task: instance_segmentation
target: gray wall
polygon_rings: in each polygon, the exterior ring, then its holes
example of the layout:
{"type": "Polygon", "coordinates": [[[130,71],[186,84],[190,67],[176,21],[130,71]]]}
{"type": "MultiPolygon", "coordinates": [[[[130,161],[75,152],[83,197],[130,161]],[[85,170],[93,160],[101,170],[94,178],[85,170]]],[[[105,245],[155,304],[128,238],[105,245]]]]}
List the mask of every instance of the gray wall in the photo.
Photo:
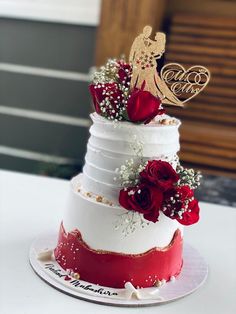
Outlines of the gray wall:
{"type": "Polygon", "coordinates": [[[31,172],[41,172],[48,167],[48,160],[56,165],[65,164],[79,168],[83,162],[88,135],[89,113],[92,111],[88,89],[88,73],[93,62],[96,31],[96,27],[29,21],[1,18],[0,23],[0,168],[31,172]]]}

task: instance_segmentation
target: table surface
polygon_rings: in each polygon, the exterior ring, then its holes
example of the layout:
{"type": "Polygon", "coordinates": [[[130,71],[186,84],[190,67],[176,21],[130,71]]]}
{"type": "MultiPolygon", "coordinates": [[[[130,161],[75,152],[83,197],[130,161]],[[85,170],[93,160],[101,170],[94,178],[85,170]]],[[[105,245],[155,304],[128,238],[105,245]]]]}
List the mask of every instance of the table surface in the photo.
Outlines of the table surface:
{"type": "Polygon", "coordinates": [[[69,186],[68,181],[6,171],[0,171],[0,313],[5,314],[68,313],[123,313],[158,313],[162,314],[174,313],[189,314],[200,313],[209,314],[236,313],[236,209],[232,207],[220,206],[207,203],[201,203],[201,219],[198,224],[185,228],[185,240],[199,250],[209,264],[209,275],[205,284],[194,293],[186,297],[170,303],[152,307],[138,308],[128,308],[110,307],[86,302],[61,293],[44,282],[31,269],[28,258],[29,249],[32,242],[38,235],[58,230],[63,213],[62,206],[67,194],[69,186]]]}

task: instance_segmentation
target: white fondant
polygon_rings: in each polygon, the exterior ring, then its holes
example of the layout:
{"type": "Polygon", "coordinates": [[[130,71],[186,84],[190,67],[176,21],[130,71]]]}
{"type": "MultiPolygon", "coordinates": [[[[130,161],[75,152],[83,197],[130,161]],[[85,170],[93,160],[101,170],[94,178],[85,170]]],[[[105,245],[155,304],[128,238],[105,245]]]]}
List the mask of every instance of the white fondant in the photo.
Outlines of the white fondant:
{"type": "Polygon", "coordinates": [[[52,260],[53,254],[53,250],[51,249],[46,249],[38,253],[38,257],[37,255],[38,260],[43,261],[48,261],[52,260]]]}
{"type": "Polygon", "coordinates": [[[126,299],[131,299],[132,297],[133,296],[137,298],[138,299],[140,299],[140,296],[139,289],[137,289],[133,286],[131,282],[126,282],[124,286],[125,288],[125,295],[126,299]]]}
{"type": "Polygon", "coordinates": [[[183,232],[183,226],[176,221],[167,217],[161,212],[159,217],[159,221],[155,223],[151,222],[143,228],[142,227],[136,228],[135,232],[131,233],[126,236],[122,233],[122,227],[116,230],[115,226],[119,217],[123,214],[127,213],[127,210],[119,206],[111,206],[97,202],[84,196],[77,192],[80,182],[84,180],[82,174],[74,178],[71,184],[72,186],[70,191],[63,221],[66,232],[70,232],[77,229],[81,232],[83,239],[92,249],[109,251],[128,254],[134,254],[143,253],[153,248],[157,247],[162,248],[168,245],[171,241],[176,230],[179,229],[183,232]]]}
{"type": "Polygon", "coordinates": [[[136,289],[131,282],[126,282],[125,285],[124,297],[128,300],[132,299],[133,297],[139,300],[148,299],[152,297],[153,296],[155,296],[156,300],[164,301],[162,300],[164,300],[161,296],[157,296],[158,293],[159,295],[160,290],[157,288],[146,288],[136,289]],[[146,293],[143,293],[144,292],[146,293]]]}
{"type": "Polygon", "coordinates": [[[85,159],[85,165],[83,169],[84,177],[83,175],[82,184],[85,190],[101,195],[118,204],[118,198],[121,187],[119,180],[113,180],[117,175],[115,169],[120,167],[128,159],[132,158],[136,160],[138,159],[131,145],[135,143],[135,139],[143,143],[143,156],[145,160],[150,159],[157,159],[166,160],[172,163],[175,168],[176,160],[175,156],[179,149],[179,134],[178,129],[180,125],[180,121],[176,119],[176,125],[162,125],[156,121],[150,124],[144,125],[138,125],[128,122],[112,122],[102,117],[95,113],[91,115],[93,123],[90,129],[90,137],[87,148],[87,153],[85,159]]]}

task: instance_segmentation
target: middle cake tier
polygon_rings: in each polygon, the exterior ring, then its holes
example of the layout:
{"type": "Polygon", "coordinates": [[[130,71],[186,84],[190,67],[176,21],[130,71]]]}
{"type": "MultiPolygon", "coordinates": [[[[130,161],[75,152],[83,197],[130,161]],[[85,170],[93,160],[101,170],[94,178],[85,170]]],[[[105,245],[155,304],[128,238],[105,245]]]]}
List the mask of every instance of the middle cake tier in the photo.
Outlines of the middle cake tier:
{"type": "Polygon", "coordinates": [[[117,174],[116,169],[125,164],[126,160],[132,159],[137,163],[141,155],[144,160],[157,159],[168,161],[175,168],[178,161],[177,153],[179,150],[179,133],[178,129],[180,124],[180,120],[172,119],[172,125],[164,125],[157,120],[150,124],[146,125],[137,125],[127,122],[116,122],[110,121],[94,113],[91,116],[93,123],[90,129],[90,136],[87,147],[87,152],[85,158],[85,164],[83,170],[83,174],[82,185],[85,191],[100,195],[116,204],[118,203],[119,192],[121,188],[121,183],[117,174]]]}
{"type": "Polygon", "coordinates": [[[128,254],[138,254],[143,253],[155,247],[162,248],[166,247],[170,244],[177,229],[183,233],[183,227],[178,221],[168,218],[161,212],[157,223],[150,222],[144,219],[137,213],[127,210],[120,206],[111,206],[97,201],[93,197],[88,197],[81,192],[83,177],[82,173],[72,179],[68,198],[65,209],[65,214],[63,220],[63,224],[66,232],[71,232],[78,229],[83,236],[83,240],[93,249],[128,254]]]}

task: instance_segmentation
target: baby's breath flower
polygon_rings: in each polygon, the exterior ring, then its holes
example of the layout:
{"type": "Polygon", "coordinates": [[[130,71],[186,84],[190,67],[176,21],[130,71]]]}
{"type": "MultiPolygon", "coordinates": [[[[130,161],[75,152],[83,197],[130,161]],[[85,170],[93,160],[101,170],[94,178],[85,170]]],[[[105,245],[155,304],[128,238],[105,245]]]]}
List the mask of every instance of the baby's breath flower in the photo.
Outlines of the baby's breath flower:
{"type": "Polygon", "coordinates": [[[200,181],[202,177],[200,171],[196,171],[193,169],[188,169],[183,167],[178,163],[176,170],[177,173],[179,174],[180,178],[177,184],[178,186],[182,186],[187,185],[192,189],[196,189],[200,185],[200,181]]]}
{"type": "Polygon", "coordinates": [[[107,63],[103,66],[99,68],[93,73],[92,83],[96,86],[93,88],[98,89],[102,88],[102,95],[106,96],[105,101],[104,100],[100,103],[101,111],[102,115],[110,120],[116,121],[120,121],[125,119],[125,115],[127,102],[130,92],[130,88],[127,86],[131,77],[132,68],[126,69],[127,65],[124,59],[119,60],[115,59],[108,59],[107,63]],[[123,70],[126,74],[126,79],[121,80],[121,78],[119,74],[119,70],[123,70]]]}
{"type": "Polygon", "coordinates": [[[136,158],[131,158],[124,161],[126,162],[114,171],[118,173],[120,182],[123,187],[128,187],[137,185],[139,182],[139,176],[140,172],[144,169],[147,163],[148,162],[144,161],[143,154],[143,142],[138,139],[137,135],[133,135],[133,140],[130,144],[131,149],[132,149],[136,158]]]}

